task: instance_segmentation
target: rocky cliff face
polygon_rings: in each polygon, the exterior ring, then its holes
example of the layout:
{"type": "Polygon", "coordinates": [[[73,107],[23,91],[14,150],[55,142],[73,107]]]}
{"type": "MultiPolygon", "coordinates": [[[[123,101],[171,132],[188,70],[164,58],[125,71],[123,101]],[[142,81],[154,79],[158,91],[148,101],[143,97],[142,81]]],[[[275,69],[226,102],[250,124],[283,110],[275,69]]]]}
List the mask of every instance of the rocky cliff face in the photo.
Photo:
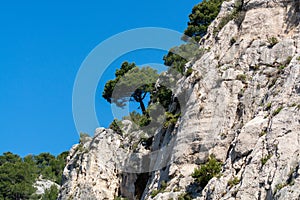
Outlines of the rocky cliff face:
{"type": "Polygon", "coordinates": [[[180,108],[181,115],[176,125],[158,129],[150,143],[140,140],[138,131],[134,131],[128,121],[123,121],[127,137],[118,135],[108,129],[97,129],[94,137],[90,138],[71,149],[68,163],[64,171],[64,183],[61,189],[59,199],[112,199],[121,196],[131,199],[189,199],[182,194],[189,194],[192,199],[300,199],[300,75],[300,13],[299,0],[243,0],[241,8],[234,17],[230,16],[236,8],[237,1],[225,1],[217,18],[210,26],[207,34],[200,42],[200,48],[207,49],[202,57],[186,65],[194,70],[190,76],[181,78],[177,83],[175,96],[184,101],[184,106],[175,101],[169,108],[176,112],[180,108]],[[212,153],[222,164],[221,176],[212,178],[204,188],[197,185],[191,175],[196,167],[206,162],[212,153]],[[167,146],[176,143],[170,151],[158,151],[167,146]],[[131,161],[130,169],[121,168],[127,160],[131,161]],[[156,156],[146,156],[156,151],[156,156]],[[146,158],[148,166],[142,166],[146,158]]]}

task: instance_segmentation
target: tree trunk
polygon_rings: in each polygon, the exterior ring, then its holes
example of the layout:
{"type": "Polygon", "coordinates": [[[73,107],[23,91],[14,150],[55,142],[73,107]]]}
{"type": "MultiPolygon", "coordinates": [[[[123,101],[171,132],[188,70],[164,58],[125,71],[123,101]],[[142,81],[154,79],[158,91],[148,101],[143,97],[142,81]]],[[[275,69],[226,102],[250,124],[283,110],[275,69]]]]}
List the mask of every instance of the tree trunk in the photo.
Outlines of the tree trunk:
{"type": "Polygon", "coordinates": [[[142,113],[147,116],[148,116],[148,112],[147,114],[146,109],[143,101],[142,98],[139,102],[140,104],[141,110],[142,108],[142,113]]]}

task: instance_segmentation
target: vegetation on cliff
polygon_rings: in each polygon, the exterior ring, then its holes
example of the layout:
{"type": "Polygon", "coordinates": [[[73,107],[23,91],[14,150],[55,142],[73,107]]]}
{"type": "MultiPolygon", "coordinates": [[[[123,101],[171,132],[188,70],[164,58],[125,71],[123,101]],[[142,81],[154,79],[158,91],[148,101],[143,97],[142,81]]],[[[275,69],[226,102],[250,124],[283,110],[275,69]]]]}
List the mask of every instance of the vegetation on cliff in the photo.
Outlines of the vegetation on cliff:
{"type": "Polygon", "coordinates": [[[64,152],[60,154],[56,157],[48,153],[42,153],[36,156],[32,155],[29,155],[22,158],[18,155],[14,154],[10,152],[7,152],[0,156],[0,199],[4,199],[8,200],[13,199],[56,199],[58,192],[57,188],[52,187],[43,195],[47,195],[44,197],[40,195],[35,195],[36,188],[34,187],[34,183],[40,178],[52,181],[60,185],[62,181],[62,175],[63,169],[65,165],[68,152],[64,152]]]}

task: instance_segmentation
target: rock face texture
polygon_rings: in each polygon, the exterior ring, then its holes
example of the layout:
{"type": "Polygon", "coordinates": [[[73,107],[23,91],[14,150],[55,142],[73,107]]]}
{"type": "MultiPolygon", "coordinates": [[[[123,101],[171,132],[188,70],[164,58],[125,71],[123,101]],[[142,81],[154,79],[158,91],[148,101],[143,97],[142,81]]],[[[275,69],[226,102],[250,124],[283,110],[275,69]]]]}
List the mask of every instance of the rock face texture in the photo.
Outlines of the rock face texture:
{"type": "Polygon", "coordinates": [[[60,191],[60,199],[113,199],[120,196],[130,199],[189,199],[182,194],[188,194],[193,199],[292,199],[300,199],[300,36],[300,0],[243,0],[241,8],[235,17],[229,18],[238,3],[234,1],[225,1],[217,18],[208,29],[208,33],[200,42],[200,48],[205,49],[205,54],[186,65],[194,70],[190,76],[181,78],[176,84],[174,100],[169,110],[182,113],[176,124],[158,129],[150,142],[141,140],[139,131],[134,131],[130,122],[123,122],[126,134],[121,136],[108,129],[97,129],[94,137],[90,138],[71,149],[67,165],[64,171],[64,183],[60,191]],[[212,153],[222,164],[221,176],[212,178],[204,188],[197,185],[191,175],[195,168],[206,162],[212,153]],[[128,166],[125,162],[131,163],[129,169],[121,166],[128,166]],[[230,19],[224,24],[225,17],[230,19]]]}
{"type": "Polygon", "coordinates": [[[35,182],[34,187],[36,188],[36,192],[34,192],[38,195],[42,195],[46,192],[45,191],[50,189],[53,185],[59,189],[60,189],[60,186],[54,182],[49,180],[43,179],[39,179],[35,182]]]}

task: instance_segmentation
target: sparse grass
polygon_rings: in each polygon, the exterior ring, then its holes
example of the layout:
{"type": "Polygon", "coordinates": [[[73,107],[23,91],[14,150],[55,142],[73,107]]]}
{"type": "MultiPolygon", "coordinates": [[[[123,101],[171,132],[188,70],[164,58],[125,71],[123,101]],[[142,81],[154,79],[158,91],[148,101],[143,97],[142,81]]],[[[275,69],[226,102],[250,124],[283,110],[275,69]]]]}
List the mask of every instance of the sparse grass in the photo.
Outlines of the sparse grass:
{"type": "Polygon", "coordinates": [[[231,46],[236,43],[236,38],[234,37],[232,37],[230,41],[230,44],[231,46]]]}
{"type": "Polygon", "coordinates": [[[288,107],[294,107],[298,105],[294,102],[295,103],[293,103],[288,107]]]}
{"type": "Polygon", "coordinates": [[[276,83],[277,79],[278,78],[273,78],[268,86],[268,89],[272,88],[276,83]]]}
{"type": "Polygon", "coordinates": [[[228,24],[229,21],[233,20],[240,26],[242,22],[244,19],[245,13],[241,11],[243,6],[241,1],[240,0],[236,0],[234,8],[231,13],[228,14],[221,19],[219,24],[218,25],[214,30],[213,32],[214,34],[215,35],[222,30],[225,25],[228,24]]]}
{"type": "Polygon", "coordinates": [[[192,200],[192,197],[187,193],[183,193],[178,196],[178,200],[192,200]]]}
{"type": "Polygon", "coordinates": [[[280,112],[283,108],[283,106],[278,107],[273,113],[272,116],[275,116],[280,113],[280,112]]]}
{"type": "Polygon", "coordinates": [[[188,77],[192,74],[194,70],[192,68],[188,68],[185,74],[186,77],[188,77]]]}
{"type": "Polygon", "coordinates": [[[295,59],[298,61],[300,61],[300,56],[299,56],[295,59]]]}
{"type": "Polygon", "coordinates": [[[286,66],[285,65],[281,65],[277,68],[280,70],[283,70],[286,66]]]}
{"type": "Polygon", "coordinates": [[[228,183],[229,187],[231,188],[236,185],[240,182],[240,179],[238,177],[234,177],[234,178],[229,180],[228,183]]]}
{"type": "Polygon", "coordinates": [[[288,65],[289,65],[292,60],[292,56],[288,56],[284,64],[287,66],[288,65]]]}
{"type": "Polygon", "coordinates": [[[137,142],[132,145],[132,150],[135,151],[137,150],[139,142],[137,142]]]}
{"type": "Polygon", "coordinates": [[[76,146],[76,151],[80,152],[81,153],[87,153],[88,152],[88,148],[87,150],[81,142],[80,144],[78,144],[77,148],[76,146]]]}
{"type": "Polygon", "coordinates": [[[160,189],[156,190],[153,190],[151,193],[151,197],[154,198],[157,194],[165,192],[165,190],[167,186],[167,185],[166,181],[161,181],[161,184],[160,189]]]}
{"type": "Polygon", "coordinates": [[[159,195],[160,191],[155,189],[155,191],[154,189],[151,193],[151,197],[154,198],[158,193],[159,195]]]}
{"type": "Polygon", "coordinates": [[[276,194],[278,190],[280,190],[287,185],[285,184],[287,183],[280,183],[282,184],[277,184],[275,187],[274,194],[276,194]]]}
{"type": "Polygon", "coordinates": [[[256,66],[251,66],[250,69],[256,71],[260,69],[260,66],[258,65],[254,65],[256,66]]]}
{"type": "Polygon", "coordinates": [[[262,166],[266,164],[267,162],[272,156],[271,154],[270,154],[266,156],[262,158],[261,157],[261,162],[262,166]]]}
{"type": "Polygon", "coordinates": [[[259,133],[259,137],[261,137],[267,134],[267,131],[266,130],[262,130],[260,134],[259,133]]]}
{"type": "Polygon", "coordinates": [[[267,104],[264,110],[267,111],[271,109],[272,103],[271,102],[267,103],[267,104]]]}
{"type": "Polygon", "coordinates": [[[274,46],[278,43],[278,39],[276,37],[272,36],[273,37],[269,38],[268,39],[269,46],[268,47],[272,48],[274,46]]]}
{"type": "Polygon", "coordinates": [[[236,76],[236,79],[241,81],[244,82],[246,81],[247,76],[244,74],[240,74],[236,76]]]}

